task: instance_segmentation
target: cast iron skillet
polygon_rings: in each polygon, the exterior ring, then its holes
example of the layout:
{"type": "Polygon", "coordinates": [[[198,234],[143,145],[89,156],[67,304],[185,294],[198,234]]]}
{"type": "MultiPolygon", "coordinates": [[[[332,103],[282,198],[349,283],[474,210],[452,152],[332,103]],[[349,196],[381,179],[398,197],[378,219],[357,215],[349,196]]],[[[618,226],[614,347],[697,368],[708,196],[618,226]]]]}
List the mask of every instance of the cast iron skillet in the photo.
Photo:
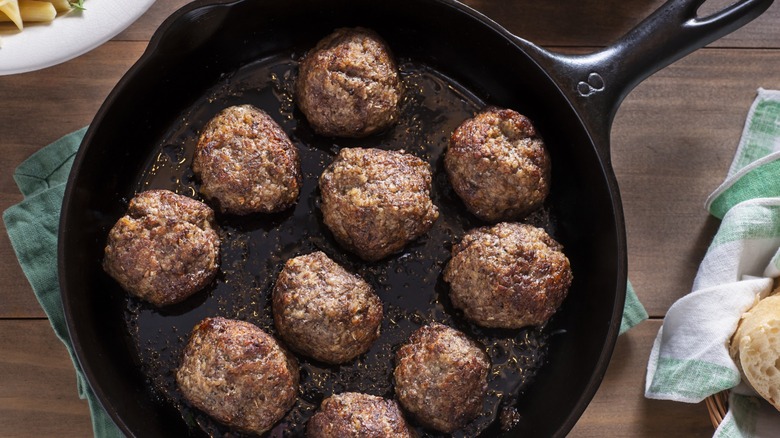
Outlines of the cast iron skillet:
{"type": "Polygon", "coordinates": [[[145,53],[113,90],[91,124],[75,161],[65,195],[59,233],[59,275],[68,325],[78,359],[94,392],[119,427],[128,435],[145,437],[220,434],[227,432],[177,398],[170,371],[191,327],[203,316],[219,314],[250,320],[273,332],[266,296],[280,265],[286,258],[320,248],[370,280],[387,305],[381,343],[356,365],[332,368],[303,360],[304,384],[299,405],[273,433],[298,433],[320,399],[334,391],[365,390],[392,397],[392,383],[386,372],[392,365],[392,352],[414,328],[431,319],[451,323],[486,344],[494,362],[509,355],[524,361],[516,369],[502,368],[513,380],[511,386],[492,385],[489,411],[461,434],[563,436],[572,428],[598,388],[612,353],[620,324],[627,279],[625,233],[620,197],[609,157],[609,129],[619,103],[637,83],[664,66],[749,22],[769,7],[773,0],[741,0],[710,17],[696,17],[701,0],[671,1],[607,49],[585,56],[556,55],[517,37],[474,10],[451,0],[292,0],[283,2],[210,0],[192,2],[164,22],[145,53]],[[439,275],[451,245],[465,230],[482,224],[465,212],[443,177],[440,155],[448,132],[459,120],[488,104],[517,109],[533,120],[546,140],[553,159],[553,190],[543,210],[526,220],[548,229],[564,245],[576,277],[564,305],[545,328],[514,331],[483,331],[464,321],[449,304],[439,275]],[[280,121],[304,154],[305,189],[295,210],[270,217],[219,218],[225,245],[221,275],[211,288],[172,308],[157,311],[129,297],[100,268],[107,233],[136,191],[164,186],[196,197],[197,182],[188,169],[191,147],[203,122],[226,104],[254,102],[280,121]],[[407,149],[428,159],[436,172],[435,199],[443,214],[436,229],[405,252],[371,266],[341,252],[319,220],[316,176],[340,147],[359,145],[407,149]],[[412,92],[399,128],[358,142],[316,137],[294,107],[289,90],[296,60],[321,37],[341,26],[365,26],[377,30],[395,51],[412,92]],[[371,372],[370,382],[360,375],[362,366],[371,372]]]}

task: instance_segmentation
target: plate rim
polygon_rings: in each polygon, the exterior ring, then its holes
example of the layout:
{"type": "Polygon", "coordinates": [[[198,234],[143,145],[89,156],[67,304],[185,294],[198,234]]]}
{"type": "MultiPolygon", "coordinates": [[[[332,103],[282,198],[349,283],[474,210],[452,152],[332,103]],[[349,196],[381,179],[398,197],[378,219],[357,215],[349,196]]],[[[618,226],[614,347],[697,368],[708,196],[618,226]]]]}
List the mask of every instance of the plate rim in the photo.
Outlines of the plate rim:
{"type": "Polygon", "coordinates": [[[73,16],[59,16],[50,23],[35,23],[16,33],[10,26],[7,32],[0,33],[0,76],[32,72],[64,63],[93,50],[111,39],[126,29],[137,20],[154,4],[156,0],[135,0],[128,2],[87,2],[84,12],[77,11],[66,13],[73,16]],[[45,50],[44,55],[25,56],[24,50],[45,50]],[[61,42],[46,42],[52,37],[61,42]]]}

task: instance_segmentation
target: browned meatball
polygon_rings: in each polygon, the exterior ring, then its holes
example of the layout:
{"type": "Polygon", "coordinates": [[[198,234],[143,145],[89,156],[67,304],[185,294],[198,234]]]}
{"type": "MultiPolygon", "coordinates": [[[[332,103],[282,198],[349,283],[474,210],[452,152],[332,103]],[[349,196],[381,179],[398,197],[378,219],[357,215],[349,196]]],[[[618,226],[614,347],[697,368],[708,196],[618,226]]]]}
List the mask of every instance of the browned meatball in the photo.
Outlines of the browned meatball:
{"type": "Polygon", "coordinates": [[[196,325],[184,351],[182,363],[176,372],[176,380],[182,393],[191,404],[220,422],[243,432],[262,434],[280,420],[295,403],[299,380],[299,369],[296,360],[278,344],[274,338],[256,326],[247,322],[216,317],[204,319],[196,325]]]}
{"type": "Polygon", "coordinates": [[[351,274],[320,251],[288,260],[278,277],[273,292],[272,306],[275,325],[282,339],[295,351],[324,362],[335,364],[347,362],[366,352],[378,337],[383,314],[382,303],[369,284],[357,275],[351,274]]]}
{"type": "Polygon", "coordinates": [[[430,195],[432,177],[430,167],[425,161],[402,151],[389,151],[377,149],[346,148],[341,150],[334,162],[325,169],[319,181],[322,198],[321,206],[324,222],[341,245],[368,261],[376,261],[401,250],[404,246],[427,232],[439,215],[437,207],[433,204],[430,195]]]}
{"type": "Polygon", "coordinates": [[[544,323],[553,315],[565,298],[573,278],[569,261],[562,251],[562,245],[549,236],[543,229],[521,223],[500,223],[492,227],[483,227],[468,232],[452,250],[452,257],[444,271],[444,280],[450,284],[450,295],[453,305],[463,310],[466,317],[478,324],[487,327],[516,328],[544,323]]]}
{"type": "Polygon", "coordinates": [[[218,272],[220,245],[220,239],[214,228],[214,212],[206,205],[193,199],[165,190],[151,190],[137,194],[130,202],[126,215],[119,219],[109,232],[103,263],[103,269],[128,292],[157,306],[163,306],[180,302],[209,284],[218,272]]]}
{"type": "Polygon", "coordinates": [[[323,401],[318,412],[310,419],[307,425],[307,438],[412,438],[416,436],[408,425],[395,401],[360,393],[342,393],[328,398],[323,401]]]}
{"type": "Polygon", "coordinates": [[[434,323],[417,330],[397,353],[394,374],[396,394],[402,406],[423,426],[443,432],[449,433],[463,427],[481,413],[487,389],[487,378],[490,366],[489,358],[478,344],[459,331],[441,324],[434,323]]]}
{"type": "Polygon", "coordinates": [[[519,219],[541,206],[549,192],[551,173],[550,159],[543,141],[528,118],[510,109],[491,108],[462,123],[451,136],[444,160],[445,168],[453,188],[471,212],[483,220],[493,222],[519,219]]]}
{"type": "Polygon", "coordinates": [[[281,127],[266,113],[250,105],[227,107],[208,122],[200,136],[196,149],[192,167],[201,180],[200,192],[211,201],[216,203],[221,211],[241,215],[253,213],[269,213],[282,211],[295,203],[300,191],[301,181],[300,159],[298,151],[281,127]]]}
{"type": "Polygon", "coordinates": [[[296,82],[296,99],[299,107],[315,131],[324,136],[363,137],[382,130],[395,123],[399,115],[399,104],[403,90],[395,61],[386,44],[374,31],[362,28],[345,28],[337,30],[320,41],[301,61],[296,82]]]}

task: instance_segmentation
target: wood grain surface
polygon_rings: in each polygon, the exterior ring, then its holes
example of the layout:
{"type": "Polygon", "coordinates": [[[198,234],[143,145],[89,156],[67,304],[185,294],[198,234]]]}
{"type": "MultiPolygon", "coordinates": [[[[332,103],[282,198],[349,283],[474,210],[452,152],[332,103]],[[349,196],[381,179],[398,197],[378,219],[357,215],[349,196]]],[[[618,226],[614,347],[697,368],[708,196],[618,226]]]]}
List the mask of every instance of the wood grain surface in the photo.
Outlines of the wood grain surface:
{"type": "MultiPolygon", "coordinates": [[[[656,73],[630,93],[619,109],[612,130],[612,160],[621,190],[627,227],[630,279],[652,318],[621,337],[606,376],[595,398],[570,435],[580,437],[609,437],[711,436],[713,432],[704,405],[648,400],[643,397],[645,370],[650,347],[668,307],[689,290],[698,266],[719,223],[708,215],[703,206],[706,197],[722,182],[735,151],[747,112],[758,87],[780,89],[780,5],[776,4],[754,22],[656,73]]],[[[157,1],[145,15],[111,41],[69,62],[35,72],[0,77],[0,211],[22,200],[11,174],[17,165],[41,147],[89,123],[111,89],[145,49],[149,38],[162,21],[187,0],[157,1]]],[[[0,437],[90,436],[91,429],[87,404],[77,396],[75,377],[68,354],[54,335],[17,262],[3,225],[0,235],[0,375],[0,437]]],[[[534,0],[468,0],[469,4],[521,37],[554,50],[586,52],[611,43],[663,3],[656,0],[566,0],[542,2],[534,0]]],[[[730,2],[720,0],[707,2],[701,14],[715,11],[730,2]]]]}

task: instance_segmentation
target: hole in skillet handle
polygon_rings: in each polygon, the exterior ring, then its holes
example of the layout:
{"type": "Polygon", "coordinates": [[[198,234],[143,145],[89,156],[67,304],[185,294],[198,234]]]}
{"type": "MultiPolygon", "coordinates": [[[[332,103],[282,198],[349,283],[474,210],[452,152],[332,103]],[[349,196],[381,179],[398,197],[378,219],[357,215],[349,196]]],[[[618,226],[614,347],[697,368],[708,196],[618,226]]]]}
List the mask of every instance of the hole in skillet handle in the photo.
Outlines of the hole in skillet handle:
{"type": "Polygon", "coordinates": [[[518,45],[539,63],[559,85],[585,123],[606,164],[610,163],[609,134],[613,120],[619,106],[627,94],[637,85],[652,74],[704,46],[742,27],[763,13],[772,4],[774,0],[740,0],[720,9],[713,4],[701,9],[706,0],[670,0],[608,47],[590,54],[578,55],[568,55],[551,52],[521,38],[514,36],[518,45]],[[700,17],[699,12],[707,14],[700,17]]]}

